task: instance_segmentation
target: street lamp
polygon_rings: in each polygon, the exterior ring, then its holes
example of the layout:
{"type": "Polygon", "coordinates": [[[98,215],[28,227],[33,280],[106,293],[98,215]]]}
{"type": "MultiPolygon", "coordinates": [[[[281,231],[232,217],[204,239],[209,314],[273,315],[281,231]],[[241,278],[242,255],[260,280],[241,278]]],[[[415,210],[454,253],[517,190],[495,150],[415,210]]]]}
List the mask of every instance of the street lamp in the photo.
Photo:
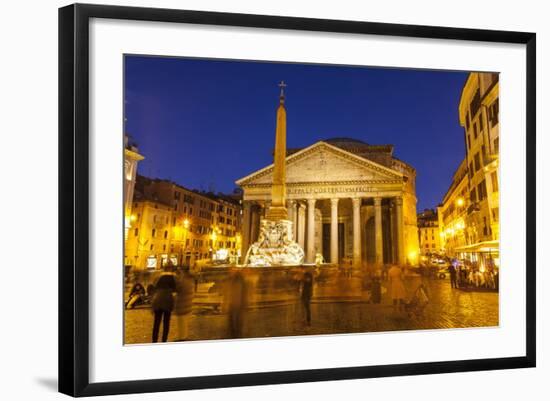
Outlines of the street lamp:
{"type": "Polygon", "coordinates": [[[465,206],[464,205],[465,202],[463,197],[459,197],[456,201],[456,205],[459,207],[465,206]]]}

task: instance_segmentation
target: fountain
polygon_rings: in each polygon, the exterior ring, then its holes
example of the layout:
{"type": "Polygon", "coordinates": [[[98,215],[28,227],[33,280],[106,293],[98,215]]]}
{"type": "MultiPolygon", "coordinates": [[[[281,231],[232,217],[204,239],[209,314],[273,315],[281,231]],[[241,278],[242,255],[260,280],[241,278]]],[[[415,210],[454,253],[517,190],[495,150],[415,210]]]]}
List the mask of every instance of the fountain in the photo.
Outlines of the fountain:
{"type": "Polygon", "coordinates": [[[286,206],[286,110],[284,105],[285,97],[284,92],[285,84],[283,80],[279,85],[281,89],[279,99],[279,106],[277,112],[276,130],[271,204],[265,218],[261,220],[258,240],[251,245],[246,254],[244,262],[245,267],[297,266],[302,264],[304,259],[304,252],[300,245],[294,241],[292,228],[293,222],[288,219],[288,214],[286,206]]]}

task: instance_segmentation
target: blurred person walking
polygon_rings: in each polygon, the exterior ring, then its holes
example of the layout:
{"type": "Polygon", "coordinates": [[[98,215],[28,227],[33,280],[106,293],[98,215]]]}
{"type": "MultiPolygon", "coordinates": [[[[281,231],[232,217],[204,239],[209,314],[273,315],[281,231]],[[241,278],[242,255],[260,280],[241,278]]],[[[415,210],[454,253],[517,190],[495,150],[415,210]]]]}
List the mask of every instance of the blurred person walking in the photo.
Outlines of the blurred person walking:
{"type": "Polygon", "coordinates": [[[192,304],[194,293],[194,280],[190,273],[188,267],[183,267],[176,275],[176,287],[177,293],[175,306],[175,310],[178,333],[178,341],[183,341],[188,339],[189,335],[189,322],[192,310],[192,304]]]}
{"type": "Polygon", "coordinates": [[[248,304],[248,287],[241,271],[236,271],[231,274],[228,283],[228,287],[226,291],[225,303],[228,309],[229,319],[229,334],[231,338],[242,338],[244,322],[244,314],[248,304]]]}
{"type": "Polygon", "coordinates": [[[388,272],[388,277],[390,289],[390,295],[392,299],[393,307],[394,311],[404,311],[404,300],[406,296],[406,291],[405,286],[403,280],[403,272],[401,268],[397,265],[393,265],[388,272]]]}
{"type": "Polygon", "coordinates": [[[301,301],[304,308],[306,324],[311,327],[311,301],[313,290],[313,274],[307,270],[302,277],[301,288],[301,301]]]}
{"type": "Polygon", "coordinates": [[[451,288],[458,288],[457,279],[457,271],[456,267],[454,263],[451,263],[448,268],[448,270],[450,274],[450,280],[451,288]]]}
{"type": "Polygon", "coordinates": [[[157,343],[159,334],[161,319],[163,324],[162,342],[166,342],[169,334],[171,313],[174,307],[174,294],[177,290],[176,285],[176,279],[174,274],[172,264],[165,265],[165,271],[159,276],[155,285],[155,289],[152,301],[152,310],[154,315],[154,319],[152,337],[152,342],[157,343]]]}

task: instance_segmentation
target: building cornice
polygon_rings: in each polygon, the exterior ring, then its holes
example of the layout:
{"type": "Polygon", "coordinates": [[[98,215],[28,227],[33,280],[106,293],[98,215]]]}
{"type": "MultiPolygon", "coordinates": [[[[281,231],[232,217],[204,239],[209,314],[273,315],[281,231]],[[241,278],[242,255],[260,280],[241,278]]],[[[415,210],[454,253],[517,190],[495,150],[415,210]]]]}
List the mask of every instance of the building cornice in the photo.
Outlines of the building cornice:
{"type": "MultiPolygon", "coordinates": [[[[286,166],[295,163],[316,152],[319,150],[325,150],[331,152],[339,157],[343,158],[357,164],[393,178],[393,180],[403,180],[403,174],[399,172],[381,165],[377,163],[334,146],[323,141],[319,141],[312,145],[286,157],[286,166]]],[[[273,172],[273,164],[270,165],[236,181],[236,184],[240,186],[247,186],[253,180],[261,178],[273,172]]]]}

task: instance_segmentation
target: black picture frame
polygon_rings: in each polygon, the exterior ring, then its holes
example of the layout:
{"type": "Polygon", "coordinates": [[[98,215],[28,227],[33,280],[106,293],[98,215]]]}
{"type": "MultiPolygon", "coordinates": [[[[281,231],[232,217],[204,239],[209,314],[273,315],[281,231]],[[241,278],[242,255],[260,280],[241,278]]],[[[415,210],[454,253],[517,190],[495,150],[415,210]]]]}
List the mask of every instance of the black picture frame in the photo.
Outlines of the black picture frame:
{"type": "Polygon", "coordinates": [[[98,5],[74,4],[59,9],[59,391],[72,396],[87,396],[227,387],[366,378],[535,367],[536,361],[536,251],[536,166],[535,138],[536,102],[536,34],[532,33],[364,22],[179,10],[98,5]],[[213,25],[377,35],[524,44],[526,48],[526,153],[526,254],[526,355],[514,357],[436,362],[272,372],[95,383],[90,383],[89,376],[89,190],[89,74],[89,23],[91,18],[151,21],[213,25]]]}

